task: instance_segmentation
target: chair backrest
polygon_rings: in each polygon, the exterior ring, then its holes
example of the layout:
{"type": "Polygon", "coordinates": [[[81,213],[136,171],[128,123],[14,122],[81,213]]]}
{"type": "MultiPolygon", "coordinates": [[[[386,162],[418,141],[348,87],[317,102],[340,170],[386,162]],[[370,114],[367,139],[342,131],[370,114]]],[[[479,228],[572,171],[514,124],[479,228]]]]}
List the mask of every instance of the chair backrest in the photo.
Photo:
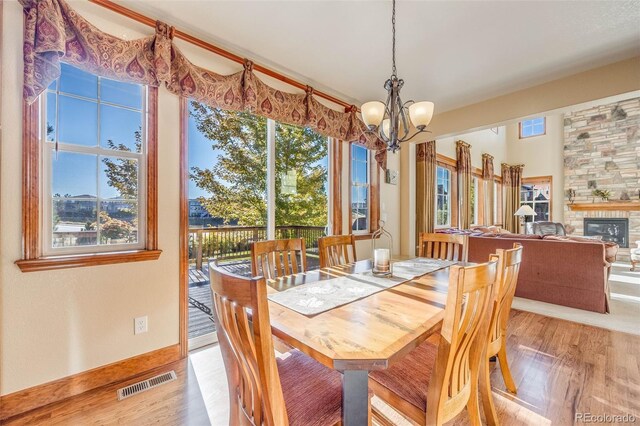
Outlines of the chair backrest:
{"type": "Polygon", "coordinates": [[[498,260],[493,260],[487,263],[468,267],[451,266],[447,299],[442,327],[439,338],[438,354],[427,393],[427,424],[441,424],[453,418],[465,408],[473,389],[477,389],[473,383],[477,383],[480,363],[486,342],[485,337],[489,321],[490,309],[495,294],[498,260]]]}
{"type": "Polygon", "coordinates": [[[210,277],[213,300],[216,328],[225,367],[230,378],[228,379],[231,404],[231,424],[240,425],[288,425],[288,419],[274,353],[268,309],[266,282],[263,277],[249,279],[228,273],[218,267],[210,264],[210,277]],[[252,311],[252,325],[250,326],[247,315],[247,308],[252,311]]]}
{"type": "Polygon", "coordinates": [[[498,353],[501,346],[502,340],[506,338],[506,329],[510,311],[516,288],[522,256],[523,248],[520,243],[514,243],[514,248],[509,250],[499,249],[496,250],[497,254],[491,256],[491,260],[498,259],[498,274],[497,279],[498,287],[497,294],[492,311],[489,329],[489,338],[487,350],[487,356],[492,356],[498,353]]]}
{"type": "Polygon", "coordinates": [[[300,272],[306,272],[307,267],[306,262],[306,250],[304,241],[301,237],[297,239],[271,240],[255,242],[251,244],[252,272],[252,276],[263,276],[268,279],[272,279],[283,276],[296,274],[300,272]]]}
{"type": "Polygon", "coordinates": [[[419,256],[424,257],[454,261],[461,261],[466,262],[468,257],[468,235],[435,233],[420,233],[419,240],[419,256]]]}
{"type": "Polygon", "coordinates": [[[351,235],[344,235],[323,237],[318,240],[320,266],[321,268],[338,266],[354,262],[357,260],[356,255],[355,238],[352,233],[351,235]],[[351,258],[349,255],[349,247],[351,250],[351,258]]]}
{"type": "Polygon", "coordinates": [[[531,234],[544,235],[558,235],[562,236],[566,235],[566,231],[563,224],[554,222],[542,221],[537,222],[530,222],[526,224],[527,233],[531,234]]]}

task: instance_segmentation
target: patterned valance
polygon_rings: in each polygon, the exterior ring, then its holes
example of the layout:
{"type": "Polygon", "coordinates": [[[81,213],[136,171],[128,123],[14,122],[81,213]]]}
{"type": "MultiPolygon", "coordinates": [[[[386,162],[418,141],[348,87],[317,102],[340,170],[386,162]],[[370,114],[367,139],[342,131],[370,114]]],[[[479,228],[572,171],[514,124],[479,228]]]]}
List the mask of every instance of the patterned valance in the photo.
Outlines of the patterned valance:
{"type": "Polygon", "coordinates": [[[493,156],[487,153],[482,153],[482,175],[483,179],[489,181],[494,179],[494,166],[493,162],[494,158],[493,156]]]}
{"type": "Polygon", "coordinates": [[[229,110],[246,111],[288,124],[308,127],[323,135],[346,141],[355,141],[376,152],[375,157],[381,168],[386,169],[386,145],[373,134],[365,132],[366,128],[354,106],[347,112],[337,111],[318,102],[310,86],[303,94],[287,93],[270,87],[254,74],[252,61],[245,60],[243,71],[227,76],[221,75],[191,63],[172,42],[174,28],[157,21],[154,35],[134,40],[124,40],[102,32],[78,14],[63,0],[20,0],[24,8],[25,19],[24,38],[24,98],[29,102],[34,101],[60,74],[60,61],[100,76],[123,81],[158,86],[163,83],[170,92],[202,102],[210,106],[229,110]]]}

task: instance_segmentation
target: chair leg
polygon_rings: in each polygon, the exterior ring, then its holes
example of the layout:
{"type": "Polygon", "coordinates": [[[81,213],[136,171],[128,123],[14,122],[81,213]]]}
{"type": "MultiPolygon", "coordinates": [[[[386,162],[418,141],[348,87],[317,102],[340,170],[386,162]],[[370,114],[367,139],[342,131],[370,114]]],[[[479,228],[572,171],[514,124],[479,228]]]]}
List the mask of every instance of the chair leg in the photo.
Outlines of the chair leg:
{"type": "Polygon", "coordinates": [[[480,380],[479,384],[480,388],[480,393],[482,400],[483,408],[485,415],[486,421],[489,426],[497,426],[499,423],[492,394],[490,378],[490,362],[488,358],[485,363],[483,361],[482,369],[480,373],[480,380]]]}
{"type": "Polygon", "coordinates": [[[467,409],[471,425],[476,426],[482,426],[479,403],[478,392],[478,386],[472,386],[470,395],[469,400],[467,403],[467,409]]]}
{"type": "Polygon", "coordinates": [[[517,389],[510,370],[508,363],[506,351],[506,341],[504,341],[497,355],[499,362],[504,381],[507,388],[512,394],[517,394],[517,389]]]}

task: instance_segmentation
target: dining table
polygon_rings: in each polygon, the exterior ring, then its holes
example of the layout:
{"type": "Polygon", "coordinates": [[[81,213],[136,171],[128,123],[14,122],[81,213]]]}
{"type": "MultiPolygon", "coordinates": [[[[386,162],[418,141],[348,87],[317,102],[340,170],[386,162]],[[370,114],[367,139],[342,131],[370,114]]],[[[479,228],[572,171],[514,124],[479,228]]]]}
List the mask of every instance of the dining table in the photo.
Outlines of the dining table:
{"type": "MultiPolygon", "coordinates": [[[[446,267],[312,316],[305,315],[269,299],[270,320],[273,335],[328,367],[340,371],[343,375],[342,386],[343,426],[360,426],[370,424],[368,377],[370,371],[389,368],[441,328],[447,296],[450,267],[446,267]]],[[[269,294],[285,291],[294,287],[371,270],[371,260],[362,260],[348,265],[320,269],[269,280],[267,290],[269,294]]]]}

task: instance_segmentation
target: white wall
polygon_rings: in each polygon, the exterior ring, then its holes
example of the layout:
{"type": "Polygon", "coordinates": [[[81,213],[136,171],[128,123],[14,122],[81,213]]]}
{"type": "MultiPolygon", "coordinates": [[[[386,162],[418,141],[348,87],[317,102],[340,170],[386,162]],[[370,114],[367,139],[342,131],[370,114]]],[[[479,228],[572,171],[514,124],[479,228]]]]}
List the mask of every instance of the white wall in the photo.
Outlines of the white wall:
{"type": "MultiPolygon", "coordinates": [[[[161,87],[159,95],[159,191],[159,248],[164,251],[158,261],[28,273],[22,273],[13,262],[21,258],[21,188],[22,58],[22,8],[17,1],[4,2],[2,61],[2,137],[0,179],[0,236],[0,394],[4,395],[46,382],[178,343],[179,335],[178,297],[179,283],[178,247],[179,233],[179,99],[161,87]],[[137,336],[133,334],[133,317],[148,315],[149,332],[137,336]]],[[[153,30],[87,2],[74,2],[72,6],[99,28],[117,36],[130,39],[150,34],[153,30]]],[[[177,40],[180,47],[193,62],[223,74],[239,71],[242,66],[177,40]]],[[[392,232],[398,233],[399,198],[397,187],[381,183],[381,198],[390,219],[388,226],[392,232]]],[[[279,82],[265,78],[273,86],[291,92],[297,91],[279,82]]],[[[368,256],[366,243],[358,245],[359,256],[368,256]]],[[[398,170],[399,160],[391,156],[388,164],[398,170]]]]}
{"type": "Polygon", "coordinates": [[[562,114],[546,115],[546,135],[523,139],[519,139],[519,127],[518,123],[507,125],[506,130],[507,157],[510,164],[524,164],[523,177],[552,176],[552,221],[563,223],[564,207],[564,189],[563,118],[562,114]]]}

